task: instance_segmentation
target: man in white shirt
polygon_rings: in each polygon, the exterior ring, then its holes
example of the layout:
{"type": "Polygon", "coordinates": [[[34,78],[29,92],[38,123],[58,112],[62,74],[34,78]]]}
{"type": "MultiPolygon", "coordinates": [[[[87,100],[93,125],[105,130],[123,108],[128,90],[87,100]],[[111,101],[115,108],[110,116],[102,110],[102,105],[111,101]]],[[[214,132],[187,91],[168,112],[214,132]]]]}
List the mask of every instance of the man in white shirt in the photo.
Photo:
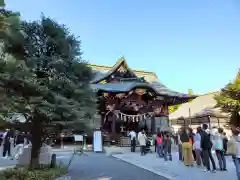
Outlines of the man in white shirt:
{"type": "Polygon", "coordinates": [[[136,144],[136,132],[133,130],[131,130],[128,135],[129,137],[130,135],[131,143],[131,152],[135,152],[136,144]]]}
{"type": "Polygon", "coordinates": [[[141,154],[142,156],[146,154],[146,146],[147,136],[146,136],[144,128],[142,128],[142,129],[138,134],[138,142],[139,140],[141,154]]]}

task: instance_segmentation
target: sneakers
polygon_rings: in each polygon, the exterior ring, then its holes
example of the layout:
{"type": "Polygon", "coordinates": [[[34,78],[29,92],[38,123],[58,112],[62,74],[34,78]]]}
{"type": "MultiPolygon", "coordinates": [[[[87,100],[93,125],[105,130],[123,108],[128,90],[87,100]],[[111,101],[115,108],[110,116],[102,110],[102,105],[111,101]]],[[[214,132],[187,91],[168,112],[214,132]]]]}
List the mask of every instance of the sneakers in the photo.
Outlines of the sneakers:
{"type": "Polygon", "coordinates": [[[205,168],[204,172],[210,172],[210,170],[206,169],[205,168]]]}
{"type": "Polygon", "coordinates": [[[210,172],[215,173],[216,173],[216,170],[215,169],[210,172]]]}
{"type": "Polygon", "coordinates": [[[221,168],[220,171],[227,171],[227,169],[225,169],[221,168]]]}

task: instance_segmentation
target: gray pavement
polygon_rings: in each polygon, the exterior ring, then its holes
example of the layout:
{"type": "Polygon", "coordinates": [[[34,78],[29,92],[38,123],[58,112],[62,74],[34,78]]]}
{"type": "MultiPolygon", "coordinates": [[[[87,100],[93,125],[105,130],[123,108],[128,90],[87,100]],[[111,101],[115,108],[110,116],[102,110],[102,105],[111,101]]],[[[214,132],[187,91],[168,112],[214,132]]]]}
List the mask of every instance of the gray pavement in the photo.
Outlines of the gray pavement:
{"type": "MultiPolygon", "coordinates": [[[[149,180],[147,179],[156,180],[167,180],[167,179],[158,175],[143,169],[117,159],[113,157],[108,157],[102,153],[97,154],[92,152],[88,152],[81,156],[77,155],[75,156],[69,169],[69,176],[74,180],[149,180]]],[[[73,152],[69,150],[63,149],[62,151],[58,150],[54,152],[57,154],[57,162],[67,165],[70,159],[73,152]]],[[[15,160],[6,159],[1,157],[0,160],[0,170],[9,167],[13,167],[17,164],[15,160]]]]}
{"type": "MultiPolygon", "coordinates": [[[[76,156],[73,161],[69,169],[69,176],[71,176],[73,180],[150,180],[167,180],[167,179],[156,174],[155,174],[143,169],[117,159],[113,157],[108,157],[103,154],[88,153],[88,156],[76,156]]],[[[58,153],[58,161],[60,161],[65,164],[67,164],[70,158],[70,154],[66,152],[62,153],[58,153]]]]}
{"type": "MultiPolygon", "coordinates": [[[[140,156],[139,153],[125,153],[123,154],[118,154],[112,155],[115,157],[121,160],[150,171],[159,175],[167,178],[170,180],[232,180],[236,179],[236,174],[234,165],[230,157],[227,157],[227,167],[228,171],[227,172],[223,172],[217,171],[216,173],[204,172],[204,167],[199,168],[195,166],[190,168],[183,165],[183,163],[178,161],[178,155],[177,153],[173,153],[173,161],[164,161],[163,158],[158,158],[155,153],[149,154],[145,156],[140,156]]],[[[217,163],[217,159],[215,162],[217,163]]]]}

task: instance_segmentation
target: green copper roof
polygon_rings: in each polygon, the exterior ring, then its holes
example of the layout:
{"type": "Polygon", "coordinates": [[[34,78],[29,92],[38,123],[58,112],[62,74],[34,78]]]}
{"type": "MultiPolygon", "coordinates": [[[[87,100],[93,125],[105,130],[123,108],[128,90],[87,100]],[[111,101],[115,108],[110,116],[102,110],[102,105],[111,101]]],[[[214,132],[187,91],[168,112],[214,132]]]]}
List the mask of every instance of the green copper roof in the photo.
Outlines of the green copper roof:
{"type": "Polygon", "coordinates": [[[155,84],[144,83],[134,82],[126,82],[122,83],[115,83],[97,84],[91,84],[91,87],[95,90],[100,90],[108,92],[126,92],[130,91],[135,88],[147,88],[151,89],[157,93],[155,94],[169,96],[173,97],[188,98],[195,98],[195,96],[189,96],[188,94],[184,94],[180,93],[170,90],[164,86],[162,86],[156,82],[155,83],[155,84]]]}

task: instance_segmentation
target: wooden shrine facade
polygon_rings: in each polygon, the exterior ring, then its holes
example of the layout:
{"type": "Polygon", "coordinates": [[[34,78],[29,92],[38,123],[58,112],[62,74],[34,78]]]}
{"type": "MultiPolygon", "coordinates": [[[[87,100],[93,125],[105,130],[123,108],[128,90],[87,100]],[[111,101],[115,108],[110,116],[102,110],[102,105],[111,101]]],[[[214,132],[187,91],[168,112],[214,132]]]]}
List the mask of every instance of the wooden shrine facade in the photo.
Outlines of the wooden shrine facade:
{"type": "Polygon", "coordinates": [[[135,71],[130,69],[127,64],[125,59],[121,58],[113,67],[99,66],[93,65],[92,69],[96,71],[96,76],[92,83],[92,88],[96,91],[99,101],[99,112],[101,115],[101,126],[103,131],[113,134],[120,134],[124,135],[128,131],[132,130],[139,131],[143,126],[147,131],[149,133],[154,133],[159,130],[168,129],[168,106],[178,104],[184,103],[196,97],[172,91],[158,81],[157,77],[153,72],[135,71]]]}

